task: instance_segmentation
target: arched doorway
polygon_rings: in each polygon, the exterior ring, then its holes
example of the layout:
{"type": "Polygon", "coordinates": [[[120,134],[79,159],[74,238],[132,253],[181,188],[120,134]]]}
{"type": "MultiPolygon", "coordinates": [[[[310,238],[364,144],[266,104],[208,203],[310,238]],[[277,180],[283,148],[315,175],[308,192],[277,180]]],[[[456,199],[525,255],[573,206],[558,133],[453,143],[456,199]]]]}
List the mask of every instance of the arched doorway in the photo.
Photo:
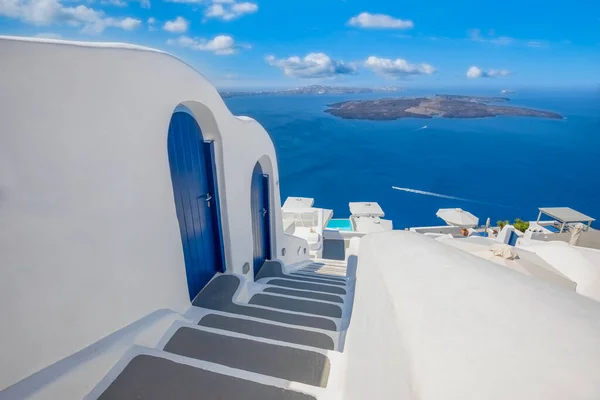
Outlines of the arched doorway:
{"type": "Polygon", "coordinates": [[[204,142],[201,130],[193,116],[184,107],[178,107],[171,117],[168,135],[168,154],[176,209],[182,241],[190,300],[193,300],[200,291],[214,275],[218,271],[222,270],[222,261],[219,226],[218,195],[211,142],[204,142]]]}
{"type": "Polygon", "coordinates": [[[252,219],[253,241],[253,263],[254,275],[256,275],[266,260],[271,258],[270,249],[271,251],[270,236],[270,216],[269,193],[269,176],[265,175],[259,163],[257,163],[253,171],[251,181],[251,207],[252,219]]]}

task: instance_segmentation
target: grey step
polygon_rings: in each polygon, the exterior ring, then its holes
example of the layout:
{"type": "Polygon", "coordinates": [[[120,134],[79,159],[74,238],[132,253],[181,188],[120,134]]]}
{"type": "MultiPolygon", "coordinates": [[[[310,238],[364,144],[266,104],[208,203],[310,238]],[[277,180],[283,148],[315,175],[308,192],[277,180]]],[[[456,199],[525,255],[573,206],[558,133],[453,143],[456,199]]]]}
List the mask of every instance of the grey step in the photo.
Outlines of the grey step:
{"type": "Polygon", "coordinates": [[[291,279],[299,281],[315,283],[342,286],[346,287],[346,283],[342,281],[333,280],[325,277],[323,278],[318,278],[304,277],[296,275],[287,274],[283,276],[280,277],[282,278],[291,279]]]}
{"type": "Polygon", "coordinates": [[[316,400],[315,397],[294,391],[271,386],[178,363],[163,358],[145,355],[139,355],[133,358],[112,384],[100,395],[99,400],[115,400],[132,399],[155,400],[184,400],[195,399],[212,400],[235,399],[262,400],[316,400]]]}
{"type": "Polygon", "coordinates": [[[164,351],[252,372],[319,387],[327,387],[330,365],[328,357],[318,352],[271,344],[243,338],[228,336],[186,327],[180,327],[165,346],[164,351]]]}
{"type": "Polygon", "coordinates": [[[337,282],[329,281],[325,279],[309,278],[297,277],[283,272],[282,267],[280,263],[275,261],[266,261],[261,268],[255,278],[257,280],[264,278],[280,278],[291,279],[299,281],[310,282],[314,283],[335,285],[342,286],[346,286],[345,282],[337,282]]]}
{"type": "MultiPolygon", "coordinates": [[[[252,306],[246,306],[233,303],[232,298],[240,284],[240,279],[233,275],[220,275],[211,280],[207,286],[202,290],[194,300],[192,304],[199,307],[235,314],[242,315],[279,322],[294,325],[304,326],[333,331],[337,331],[337,326],[334,321],[321,317],[292,314],[273,310],[263,309],[252,306]]],[[[337,287],[330,287],[334,289],[344,290],[337,287]]]]}
{"type": "Polygon", "coordinates": [[[323,280],[329,280],[337,282],[346,283],[346,279],[342,277],[337,277],[332,275],[322,274],[318,274],[307,272],[305,272],[301,270],[297,272],[291,273],[290,276],[309,278],[317,278],[323,280]]]}
{"type": "Polygon", "coordinates": [[[296,281],[280,279],[272,279],[268,281],[267,280],[266,284],[273,285],[295,289],[309,290],[314,291],[323,292],[333,294],[346,295],[346,290],[340,287],[317,284],[305,282],[296,281]]]}
{"type": "Polygon", "coordinates": [[[254,304],[274,308],[297,312],[317,315],[326,317],[341,318],[342,314],[342,309],[337,305],[314,301],[284,297],[259,293],[256,294],[250,299],[249,304],[254,304]]]}
{"type": "Polygon", "coordinates": [[[347,278],[347,269],[340,267],[333,267],[327,266],[329,267],[324,267],[314,268],[306,267],[299,269],[294,272],[308,273],[318,275],[323,275],[333,277],[333,276],[341,278],[347,278]]]}
{"type": "Polygon", "coordinates": [[[309,298],[317,300],[321,300],[339,303],[343,303],[344,302],[342,297],[335,295],[313,292],[302,291],[298,290],[288,289],[277,287],[269,287],[265,289],[264,288],[263,292],[280,294],[292,296],[309,298]]]}
{"type": "Polygon", "coordinates": [[[208,314],[199,321],[198,325],[213,328],[235,332],[248,335],[314,347],[329,350],[334,350],[334,340],[328,335],[318,332],[309,331],[250,320],[225,316],[214,314],[208,314]]]}

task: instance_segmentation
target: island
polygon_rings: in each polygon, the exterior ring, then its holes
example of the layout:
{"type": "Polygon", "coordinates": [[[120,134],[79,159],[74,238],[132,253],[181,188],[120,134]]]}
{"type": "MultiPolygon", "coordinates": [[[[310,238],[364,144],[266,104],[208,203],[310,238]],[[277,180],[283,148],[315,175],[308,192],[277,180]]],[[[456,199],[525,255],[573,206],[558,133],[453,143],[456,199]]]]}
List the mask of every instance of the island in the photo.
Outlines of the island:
{"type": "Polygon", "coordinates": [[[553,112],[537,110],[527,108],[495,105],[489,103],[509,102],[509,98],[499,97],[469,96],[439,94],[431,97],[401,98],[389,98],[373,100],[355,100],[329,104],[325,112],[344,119],[389,120],[405,118],[479,118],[501,116],[521,116],[557,119],[563,119],[561,115],[553,112]]]}
{"type": "Polygon", "coordinates": [[[268,91],[225,91],[220,93],[223,98],[274,95],[330,95],[351,94],[366,93],[389,92],[397,92],[402,90],[401,88],[393,86],[386,86],[370,88],[368,87],[349,87],[322,85],[310,85],[310,86],[268,91]]]}

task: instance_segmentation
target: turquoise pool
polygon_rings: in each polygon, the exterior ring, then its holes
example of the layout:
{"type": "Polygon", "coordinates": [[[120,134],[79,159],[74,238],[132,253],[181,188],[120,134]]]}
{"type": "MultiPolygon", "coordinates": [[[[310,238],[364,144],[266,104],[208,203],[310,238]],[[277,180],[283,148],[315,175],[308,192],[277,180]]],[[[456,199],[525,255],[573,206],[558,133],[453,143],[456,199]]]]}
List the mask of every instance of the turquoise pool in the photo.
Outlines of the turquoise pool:
{"type": "Polygon", "coordinates": [[[342,231],[353,231],[353,228],[352,223],[350,219],[331,219],[327,225],[328,230],[329,229],[334,229],[342,231]]]}

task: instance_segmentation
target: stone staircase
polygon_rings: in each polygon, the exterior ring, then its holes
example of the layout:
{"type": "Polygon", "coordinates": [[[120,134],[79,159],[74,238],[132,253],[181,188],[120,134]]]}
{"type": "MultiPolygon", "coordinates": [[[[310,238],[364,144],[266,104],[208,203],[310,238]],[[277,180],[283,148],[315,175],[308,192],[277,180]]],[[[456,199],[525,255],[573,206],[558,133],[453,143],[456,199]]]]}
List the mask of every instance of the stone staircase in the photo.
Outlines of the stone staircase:
{"type": "Polygon", "coordinates": [[[238,276],[223,274],[217,276],[198,294],[186,316],[187,321],[177,321],[169,328],[156,348],[136,347],[127,353],[89,395],[90,399],[232,399],[315,399],[336,398],[342,383],[342,353],[345,334],[350,318],[355,277],[347,276],[346,263],[327,260],[312,260],[290,273],[285,273],[279,263],[267,261],[257,275],[255,282],[246,282],[238,276]]]}

